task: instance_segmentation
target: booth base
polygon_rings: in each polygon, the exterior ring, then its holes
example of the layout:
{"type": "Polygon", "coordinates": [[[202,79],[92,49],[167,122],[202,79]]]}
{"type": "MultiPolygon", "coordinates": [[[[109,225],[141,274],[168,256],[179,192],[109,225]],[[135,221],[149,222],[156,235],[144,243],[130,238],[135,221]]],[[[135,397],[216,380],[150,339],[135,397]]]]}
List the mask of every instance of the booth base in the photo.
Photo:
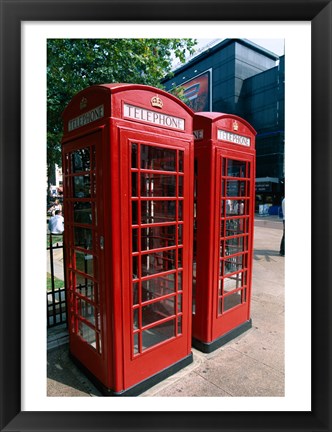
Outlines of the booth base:
{"type": "Polygon", "coordinates": [[[72,360],[82,371],[90,380],[101,393],[105,396],[137,396],[144,392],[155,385],[164,380],[170,376],[176,373],[183,368],[187,366],[193,362],[193,354],[191,353],[187,356],[179,361],[175,363],[146,379],[123,391],[117,392],[107,387],[98,380],[78,359],[69,352],[70,357],[72,360]]]}
{"type": "Polygon", "coordinates": [[[198,350],[204,353],[210,353],[237,337],[252,327],[252,321],[250,318],[249,320],[216,339],[210,342],[203,342],[197,339],[193,338],[192,341],[192,346],[198,350]]]}

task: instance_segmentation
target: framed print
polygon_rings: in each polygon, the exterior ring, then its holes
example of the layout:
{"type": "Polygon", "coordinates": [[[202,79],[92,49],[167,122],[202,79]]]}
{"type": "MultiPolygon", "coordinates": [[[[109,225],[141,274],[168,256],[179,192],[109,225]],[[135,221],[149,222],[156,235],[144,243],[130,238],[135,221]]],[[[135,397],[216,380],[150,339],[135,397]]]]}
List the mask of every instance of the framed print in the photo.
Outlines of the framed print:
{"type": "MultiPolygon", "coordinates": [[[[90,0],[58,2],[54,0],[39,1],[23,0],[19,2],[1,0],[1,117],[0,132],[1,136],[0,171],[1,175],[0,288],[0,345],[0,425],[1,431],[31,430],[60,431],[119,431],[133,430],[170,431],[176,429],[180,431],[240,431],[277,430],[332,431],[330,410],[331,390],[331,273],[331,146],[332,6],[331,1],[301,0],[269,0],[265,2],[233,0],[201,1],[140,1],[90,0]],[[31,366],[31,357],[35,356],[36,364],[45,364],[45,369],[38,373],[46,374],[46,357],[40,359],[39,340],[45,338],[44,320],[37,311],[39,299],[31,299],[36,291],[32,288],[40,279],[30,271],[27,281],[26,263],[44,263],[44,256],[35,255],[33,238],[44,224],[44,213],[40,214],[40,191],[45,191],[45,179],[35,182],[36,189],[27,187],[37,165],[43,164],[44,151],[35,144],[46,139],[46,109],[39,110],[39,96],[25,92],[25,87],[30,85],[26,75],[34,70],[36,74],[46,75],[46,60],[27,48],[25,24],[48,27],[49,35],[55,35],[52,24],[84,24],[83,30],[75,36],[82,39],[90,25],[102,25],[106,22],[125,22],[128,29],[138,23],[164,23],[185,28],[189,24],[197,26],[233,23],[257,25],[282,22],[285,27],[303,23],[311,26],[311,47],[304,46],[307,40],[293,34],[292,49],[311,54],[311,68],[302,71],[301,63],[291,63],[295,77],[305,73],[311,75],[311,88],[305,88],[290,112],[286,113],[287,122],[294,132],[291,145],[296,148],[296,158],[292,159],[301,175],[292,180],[293,194],[301,197],[291,208],[291,219],[301,227],[291,258],[286,261],[287,270],[292,277],[292,283],[286,287],[294,292],[296,308],[305,312],[287,318],[293,322],[291,336],[292,348],[309,354],[298,362],[307,364],[303,381],[310,381],[311,403],[300,410],[285,406],[281,409],[262,409],[263,401],[254,397],[239,401],[238,408],[226,409],[181,409],[167,408],[166,397],[153,402],[144,397],[135,407],[136,399],[125,399],[126,407],[118,410],[117,398],[109,398],[108,408],[98,409],[98,398],[67,398],[58,405],[60,398],[50,398],[46,404],[27,410],[22,398],[34,398],[32,379],[26,380],[27,375],[35,376],[37,370],[31,366]],[[311,302],[308,314],[304,306],[304,289],[300,282],[304,267],[310,267],[311,302]],[[299,118],[298,114],[303,100],[311,102],[311,118],[299,118]],[[27,138],[26,110],[39,127],[27,138]],[[306,139],[312,142],[310,150],[301,143],[301,128],[306,130],[306,139]],[[26,302],[35,321],[33,327],[28,325],[26,302]],[[28,166],[24,161],[27,157],[30,162],[28,166]],[[303,262],[303,250],[307,258],[303,262]]],[[[210,104],[211,75],[207,68],[200,77],[200,83],[206,86],[204,95],[210,104]]],[[[211,405],[221,403],[213,398],[208,398],[211,405]]],[[[47,96],[41,82],[42,101],[47,96]]],[[[187,406],[198,402],[186,400],[187,406]]],[[[274,38],[273,33],[263,36],[274,38]]]]}

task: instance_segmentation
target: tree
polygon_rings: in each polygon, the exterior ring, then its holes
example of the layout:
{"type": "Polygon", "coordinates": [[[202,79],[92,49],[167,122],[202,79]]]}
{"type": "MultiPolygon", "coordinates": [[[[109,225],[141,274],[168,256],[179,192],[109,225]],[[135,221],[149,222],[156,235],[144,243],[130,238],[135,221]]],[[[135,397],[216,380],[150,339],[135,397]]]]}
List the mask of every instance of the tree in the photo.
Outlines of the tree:
{"type": "Polygon", "coordinates": [[[73,96],[81,90],[91,85],[116,82],[146,84],[161,88],[160,80],[166,75],[171,72],[172,62],[174,58],[184,62],[187,52],[192,55],[196,41],[192,39],[49,39],[47,43],[47,151],[48,178],[51,168],[56,163],[61,165],[61,143],[62,127],[61,114],[73,96]]]}

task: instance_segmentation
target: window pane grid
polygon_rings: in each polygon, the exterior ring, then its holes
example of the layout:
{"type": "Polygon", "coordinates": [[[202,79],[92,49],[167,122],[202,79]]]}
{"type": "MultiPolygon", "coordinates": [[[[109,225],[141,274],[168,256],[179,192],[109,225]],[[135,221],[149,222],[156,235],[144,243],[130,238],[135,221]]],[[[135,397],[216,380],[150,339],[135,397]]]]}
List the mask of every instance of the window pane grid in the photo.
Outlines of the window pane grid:
{"type": "Polygon", "coordinates": [[[183,190],[184,184],[183,159],[184,151],[139,143],[132,143],[131,156],[131,184],[132,256],[133,275],[132,302],[133,355],[138,355],[156,345],[176,336],[182,332],[182,278],[180,279],[179,270],[183,267],[182,256],[182,251],[183,235],[183,190]]]}

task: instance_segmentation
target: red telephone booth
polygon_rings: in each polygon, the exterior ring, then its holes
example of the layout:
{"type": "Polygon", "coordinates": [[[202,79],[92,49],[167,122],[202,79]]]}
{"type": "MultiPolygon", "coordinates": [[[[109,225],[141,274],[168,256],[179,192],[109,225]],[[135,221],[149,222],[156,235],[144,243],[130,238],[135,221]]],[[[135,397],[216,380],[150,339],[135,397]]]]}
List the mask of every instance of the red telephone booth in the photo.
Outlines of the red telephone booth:
{"type": "Polygon", "coordinates": [[[255,130],[244,120],[238,116],[219,113],[197,113],[194,117],[195,153],[194,206],[193,308],[193,346],[204,352],[211,352],[251,327],[250,306],[252,270],[255,175],[255,130]]]}
{"type": "Polygon", "coordinates": [[[191,319],[193,184],[193,142],[192,129],[193,113],[186,105],[170,94],[149,86],[126,84],[110,84],[90,87],[75,95],[64,112],[63,167],[66,268],[70,350],[71,355],[102,391],[106,395],[136,395],[188,364],[192,361],[191,344],[191,319]]]}

